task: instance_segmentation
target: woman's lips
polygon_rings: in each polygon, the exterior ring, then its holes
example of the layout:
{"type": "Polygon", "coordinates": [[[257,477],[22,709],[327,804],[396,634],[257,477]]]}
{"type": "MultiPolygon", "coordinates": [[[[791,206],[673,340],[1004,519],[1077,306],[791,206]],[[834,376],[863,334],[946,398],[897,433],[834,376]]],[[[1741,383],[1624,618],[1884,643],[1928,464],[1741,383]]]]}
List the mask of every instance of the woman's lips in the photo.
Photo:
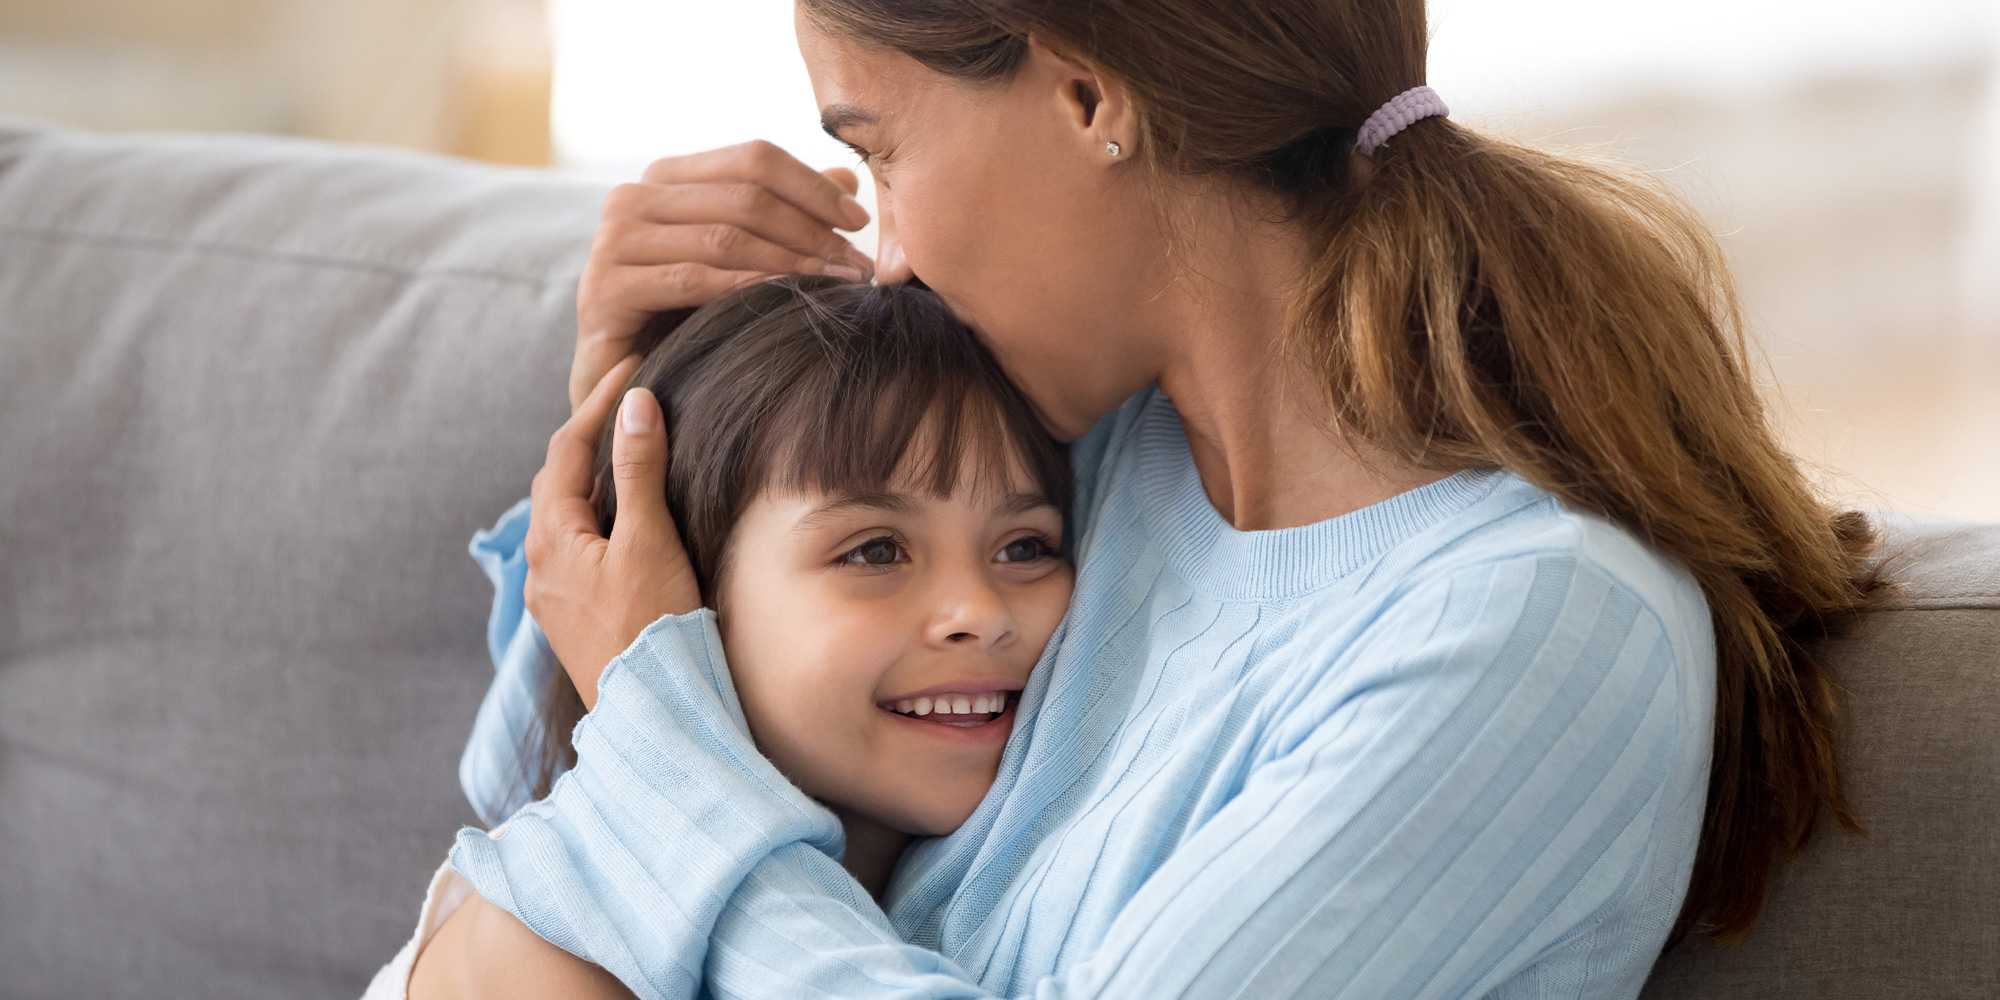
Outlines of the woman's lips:
{"type": "MultiPolygon", "coordinates": [[[[971,723],[948,721],[952,716],[941,717],[936,713],[919,717],[896,712],[890,709],[879,709],[896,720],[898,726],[915,734],[962,744],[1003,743],[1010,732],[1015,717],[1016,699],[1010,697],[1005,707],[998,715],[984,721],[971,723]]],[[[969,716],[956,717],[963,719],[969,716]]]]}

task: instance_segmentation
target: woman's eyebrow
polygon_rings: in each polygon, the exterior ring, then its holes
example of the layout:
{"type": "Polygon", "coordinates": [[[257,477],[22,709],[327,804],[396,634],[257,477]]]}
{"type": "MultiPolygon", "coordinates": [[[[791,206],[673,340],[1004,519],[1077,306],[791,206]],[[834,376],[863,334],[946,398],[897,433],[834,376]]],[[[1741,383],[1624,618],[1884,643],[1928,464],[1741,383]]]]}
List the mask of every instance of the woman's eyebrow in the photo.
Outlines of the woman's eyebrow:
{"type": "Polygon", "coordinates": [[[859,107],[849,104],[841,103],[828,106],[822,110],[821,120],[822,126],[826,133],[837,140],[843,140],[839,133],[841,129],[854,125],[874,124],[880,121],[876,115],[859,107]]]}
{"type": "Polygon", "coordinates": [[[866,510],[897,514],[909,514],[914,508],[914,504],[902,495],[887,493],[873,493],[846,496],[830,501],[815,508],[800,517],[792,529],[793,533],[802,533],[819,526],[843,513],[866,510]]]}

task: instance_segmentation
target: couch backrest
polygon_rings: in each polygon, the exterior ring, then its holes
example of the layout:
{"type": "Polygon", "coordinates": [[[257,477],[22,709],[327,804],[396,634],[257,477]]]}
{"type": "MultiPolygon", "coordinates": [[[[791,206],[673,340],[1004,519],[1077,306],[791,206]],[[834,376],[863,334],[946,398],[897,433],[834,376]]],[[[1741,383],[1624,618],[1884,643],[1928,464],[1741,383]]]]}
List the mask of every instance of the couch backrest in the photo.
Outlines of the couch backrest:
{"type": "MultiPolygon", "coordinates": [[[[603,185],[385,150],[257,138],[89,135],[0,122],[0,838],[0,987],[6,997],[353,997],[408,933],[428,875],[469,813],[455,781],[458,754],[491,669],[483,642],[489,587],[466,553],[467,539],[523,494],[566,403],[576,281],[604,195],[603,185]]],[[[1866,840],[1827,829],[1781,880],[1751,944],[1730,951],[1692,941],[1660,961],[1648,997],[1990,996],[2000,992],[2000,659],[2000,529],[1893,522],[1901,591],[1833,654],[1841,680],[1854,692],[1847,760],[1853,794],[1874,834],[1866,840]]]]}
{"type": "Polygon", "coordinates": [[[11,997],[353,997],[407,936],[429,875],[470,813],[456,782],[458,755],[492,670],[483,639],[491,588],[466,551],[468,538],[525,493],[551,432],[565,416],[576,285],[605,186],[391,151],[253,138],[90,135],[0,123],[0,845],[0,995],[11,997]]]}
{"type": "MultiPolygon", "coordinates": [[[[1984,999],[2000,997],[2000,730],[2000,526],[1923,522],[1883,515],[1885,572],[1898,585],[1849,637],[1832,644],[1830,660],[1836,681],[1850,693],[1840,747],[1848,791],[1868,833],[1851,835],[1825,816],[1805,852],[1780,872],[1759,924],[1745,942],[1727,948],[1694,937],[1659,960],[1643,996],[1647,1000],[1741,997],[1853,998],[1910,997],[1984,999]]],[[[1966,445],[1965,459],[1974,461],[1985,445],[1966,445]]]]}

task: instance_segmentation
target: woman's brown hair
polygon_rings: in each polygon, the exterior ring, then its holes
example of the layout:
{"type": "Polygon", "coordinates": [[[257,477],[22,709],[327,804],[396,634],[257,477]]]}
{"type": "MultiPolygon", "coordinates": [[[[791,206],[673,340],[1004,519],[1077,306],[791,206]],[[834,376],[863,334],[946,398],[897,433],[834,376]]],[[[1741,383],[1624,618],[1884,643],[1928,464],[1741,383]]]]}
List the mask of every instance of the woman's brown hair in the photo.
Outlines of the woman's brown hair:
{"type": "Polygon", "coordinates": [[[1837,513],[1818,497],[1770,428],[1751,373],[1738,298],[1720,248],[1696,212],[1654,177],[1616,164],[1534,150],[1439,117],[1413,123],[1367,160],[1353,151],[1359,125],[1389,99],[1426,81],[1427,23],[1423,0],[1097,0],[802,0],[819,28],[909,56],[933,70],[975,84],[1008,81],[1035,40],[1121,80],[1136,98],[1139,161],[1157,177],[1223,180],[1271,205],[1306,235],[1312,260],[1292,303],[1286,349],[1318,375],[1338,433],[1425,469],[1503,466],[1577,508],[1607,517],[1683,563],[1700,583],[1713,616],[1717,658],[1717,714],[1703,832],[1687,896],[1666,943],[1670,949],[1691,930],[1736,942],[1753,927],[1777,867],[1808,843],[1823,805],[1849,830],[1862,831],[1843,790],[1834,747],[1841,693],[1815,649],[1848,622],[1880,584],[1868,561],[1875,536],[1860,513],[1837,513]]]}
{"type": "MultiPolygon", "coordinates": [[[[919,286],[870,286],[828,278],[786,277],[748,285],[694,312],[662,313],[641,332],[642,362],[626,387],[646,386],[662,404],[670,439],[665,495],[707,606],[727,614],[720,600],[733,527],[747,505],[766,490],[843,496],[888,491],[895,484],[913,485],[942,500],[958,490],[998,491],[1017,467],[1068,520],[1072,475],[1066,448],[1052,438],[996,361],[936,295],[919,286]]],[[[585,709],[565,671],[556,669],[540,702],[539,725],[526,732],[523,756],[534,798],[541,799],[576,758],[570,735],[585,709]]],[[[601,535],[610,536],[617,512],[611,460],[611,425],[607,420],[596,450],[592,501],[601,535]]],[[[1072,542],[1065,532],[1062,549],[1066,558],[1072,542]]]]}

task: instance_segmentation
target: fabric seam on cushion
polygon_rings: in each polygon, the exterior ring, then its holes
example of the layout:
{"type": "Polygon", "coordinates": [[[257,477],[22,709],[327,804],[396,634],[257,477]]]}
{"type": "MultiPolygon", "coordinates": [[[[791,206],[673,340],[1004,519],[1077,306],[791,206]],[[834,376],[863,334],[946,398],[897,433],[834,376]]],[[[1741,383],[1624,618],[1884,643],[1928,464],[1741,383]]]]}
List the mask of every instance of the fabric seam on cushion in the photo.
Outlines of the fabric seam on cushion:
{"type": "Polygon", "coordinates": [[[1958,610],[1981,611],[2000,611],[2000,594],[1974,593],[1940,595],[1932,598],[1922,598],[1899,603],[1892,603],[1863,608],[1862,617],[1885,612],[1904,611],[1947,611],[1958,610]]]}
{"type": "Polygon", "coordinates": [[[444,277],[472,278],[502,283],[543,287],[562,284],[574,284],[579,275],[540,278],[501,271],[466,268],[413,268],[382,262],[313,252],[165,237],[95,232],[54,227],[29,226],[16,223],[0,223],[0,233],[53,240],[59,238],[129,246],[148,249],[175,248],[228,256],[276,260],[290,263],[383,273],[405,278],[444,277]]]}

